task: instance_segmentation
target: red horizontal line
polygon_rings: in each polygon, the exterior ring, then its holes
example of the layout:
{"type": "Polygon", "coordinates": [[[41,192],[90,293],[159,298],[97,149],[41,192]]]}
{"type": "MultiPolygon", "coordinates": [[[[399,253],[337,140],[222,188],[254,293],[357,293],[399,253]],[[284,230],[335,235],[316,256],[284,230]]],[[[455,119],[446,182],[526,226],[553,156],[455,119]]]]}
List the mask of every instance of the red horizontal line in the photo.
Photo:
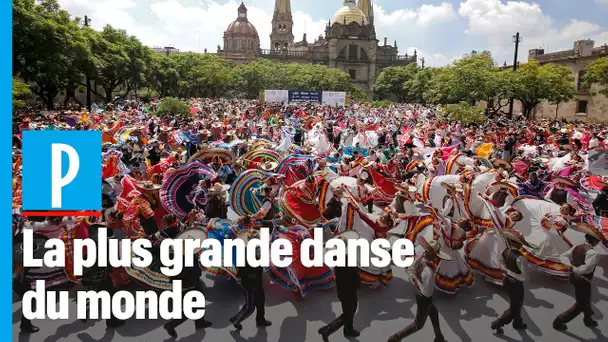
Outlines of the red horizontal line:
{"type": "Polygon", "coordinates": [[[80,217],[89,216],[96,216],[100,217],[103,214],[99,211],[23,211],[21,215],[28,217],[28,216],[33,217],[59,216],[82,216],[80,217]]]}

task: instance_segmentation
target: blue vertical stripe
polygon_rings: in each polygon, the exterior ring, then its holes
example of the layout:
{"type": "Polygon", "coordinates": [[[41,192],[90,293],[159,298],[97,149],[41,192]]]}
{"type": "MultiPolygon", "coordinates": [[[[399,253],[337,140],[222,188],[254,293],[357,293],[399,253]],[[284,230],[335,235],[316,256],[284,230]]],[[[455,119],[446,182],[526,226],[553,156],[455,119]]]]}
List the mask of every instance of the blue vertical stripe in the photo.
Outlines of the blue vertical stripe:
{"type": "Polygon", "coordinates": [[[7,155],[1,159],[6,166],[0,168],[1,176],[5,181],[0,182],[1,196],[1,211],[0,218],[3,222],[0,226],[7,228],[0,230],[0,234],[4,234],[0,239],[0,243],[5,246],[0,248],[0,259],[4,261],[0,263],[0,276],[6,277],[6,281],[0,281],[0,291],[4,294],[0,297],[1,331],[12,331],[12,295],[12,270],[12,227],[12,206],[12,82],[12,1],[0,1],[0,41],[2,41],[5,52],[0,54],[2,75],[0,75],[0,121],[0,137],[3,141],[0,145],[7,155]]]}

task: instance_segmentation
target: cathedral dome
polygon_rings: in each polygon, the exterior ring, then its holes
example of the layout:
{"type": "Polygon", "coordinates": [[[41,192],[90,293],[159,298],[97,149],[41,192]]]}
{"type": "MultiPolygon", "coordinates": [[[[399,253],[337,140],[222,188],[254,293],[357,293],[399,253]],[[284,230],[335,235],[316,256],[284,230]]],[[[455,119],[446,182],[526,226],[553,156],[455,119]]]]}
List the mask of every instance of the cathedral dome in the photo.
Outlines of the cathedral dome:
{"type": "Polygon", "coordinates": [[[355,22],[362,24],[367,21],[366,17],[362,10],[358,8],[354,0],[345,0],[342,8],[338,10],[334,16],[331,21],[332,24],[336,23],[341,24],[349,24],[355,22]]]}
{"type": "Polygon", "coordinates": [[[244,4],[242,2],[238,9],[238,16],[236,20],[231,23],[225,31],[225,35],[233,36],[244,37],[258,38],[258,33],[254,25],[249,22],[247,18],[247,10],[244,4]]]}

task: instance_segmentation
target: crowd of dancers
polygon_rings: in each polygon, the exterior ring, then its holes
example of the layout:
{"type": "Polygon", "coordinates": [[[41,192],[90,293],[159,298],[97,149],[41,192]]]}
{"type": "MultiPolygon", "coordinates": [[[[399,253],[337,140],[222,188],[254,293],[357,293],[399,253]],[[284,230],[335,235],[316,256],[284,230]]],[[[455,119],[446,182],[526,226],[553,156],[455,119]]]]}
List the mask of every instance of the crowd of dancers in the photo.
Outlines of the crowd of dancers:
{"type": "MultiPolygon", "coordinates": [[[[416,292],[416,318],[408,327],[390,336],[389,341],[399,341],[421,329],[429,316],[438,342],[444,341],[432,293],[437,290],[456,295],[459,289],[473,286],[473,272],[481,272],[485,280],[504,287],[511,305],[490,327],[499,334],[508,323],[518,330],[527,329],[521,314],[529,268],[572,282],[576,303],[554,319],[553,329],[567,330],[567,323],[582,313],[585,326],[596,327],[591,306],[591,288],[594,271],[600,260],[600,245],[608,246],[608,175],[589,168],[588,151],[605,149],[608,126],[559,121],[492,118],[480,125],[465,125],[443,119],[434,108],[397,104],[388,109],[377,109],[361,103],[347,108],[304,104],[272,104],[241,100],[191,99],[191,116],[156,116],[154,103],[131,102],[85,111],[25,112],[15,118],[13,145],[13,175],[14,289],[21,294],[31,289],[36,279],[44,279],[48,288],[74,283],[89,290],[114,292],[132,282],[159,291],[171,289],[172,279],[162,274],[158,246],[163,239],[193,237],[222,240],[257,238],[260,229],[269,228],[273,239],[284,238],[293,244],[294,261],[290,267],[188,267],[179,275],[185,290],[201,289],[201,275],[236,279],[245,291],[244,306],[229,320],[237,330],[255,312],[258,327],[271,326],[265,315],[264,272],[275,283],[300,295],[336,287],[343,314],[318,331],[323,341],[342,327],[345,337],[360,336],[352,322],[358,307],[357,290],[361,284],[377,289],[390,285],[392,267],[304,267],[298,258],[301,241],[312,237],[312,228],[324,227],[325,238],[410,239],[417,247],[417,259],[407,272],[416,292]],[[103,134],[102,156],[103,164],[103,211],[101,217],[21,217],[21,134],[23,130],[101,130],[103,134]],[[109,228],[111,239],[151,239],[155,261],[148,267],[111,268],[94,265],[78,278],[73,271],[73,238],[98,238],[99,227],[109,228]],[[44,240],[58,237],[67,243],[65,268],[24,269],[20,264],[23,229],[33,229],[37,254],[44,253],[44,240]]],[[[184,319],[168,321],[163,327],[173,338],[184,319]]],[[[22,317],[21,332],[35,333],[40,329],[22,317]]],[[[125,323],[113,317],[105,322],[110,329],[125,323]]],[[[211,323],[203,318],[195,322],[197,329],[209,328],[211,323]]]]}

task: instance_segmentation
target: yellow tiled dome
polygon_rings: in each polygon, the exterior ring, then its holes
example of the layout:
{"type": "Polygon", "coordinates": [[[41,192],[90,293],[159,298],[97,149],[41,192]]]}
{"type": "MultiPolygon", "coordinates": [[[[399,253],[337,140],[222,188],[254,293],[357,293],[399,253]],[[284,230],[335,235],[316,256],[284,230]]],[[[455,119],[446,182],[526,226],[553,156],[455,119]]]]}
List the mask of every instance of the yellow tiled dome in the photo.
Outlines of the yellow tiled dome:
{"type": "Polygon", "coordinates": [[[361,24],[368,21],[367,20],[362,10],[358,8],[354,1],[345,1],[344,7],[338,10],[332,19],[332,24],[337,23],[342,24],[346,23],[347,24],[354,22],[357,22],[361,24]]]}

